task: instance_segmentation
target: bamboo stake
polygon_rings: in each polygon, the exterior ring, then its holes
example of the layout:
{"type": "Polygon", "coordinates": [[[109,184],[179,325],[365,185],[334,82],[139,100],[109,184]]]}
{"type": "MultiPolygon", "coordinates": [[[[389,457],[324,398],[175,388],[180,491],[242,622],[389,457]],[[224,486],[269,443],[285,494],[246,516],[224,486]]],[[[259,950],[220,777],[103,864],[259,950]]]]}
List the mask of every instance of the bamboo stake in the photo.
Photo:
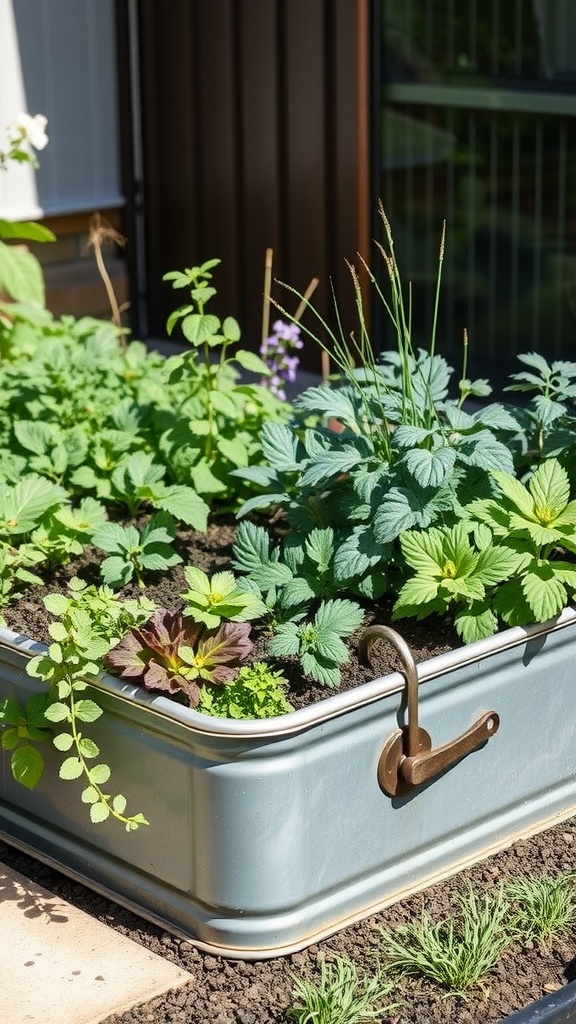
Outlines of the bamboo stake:
{"type": "Polygon", "coordinates": [[[272,270],[273,260],[273,248],[266,248],[265,262],[264,285],[263,311],[262,324],[262,343],[264,343],[269,335],[271,295],[272,270]]]}
{"type": "Polygon", "coordinates": [[[312,295],[319,283],[319,278],[313,278],[308,286],[307,290],[305,292],[293,318],[295,322],[298,322],[302,316],[312,295]]]}

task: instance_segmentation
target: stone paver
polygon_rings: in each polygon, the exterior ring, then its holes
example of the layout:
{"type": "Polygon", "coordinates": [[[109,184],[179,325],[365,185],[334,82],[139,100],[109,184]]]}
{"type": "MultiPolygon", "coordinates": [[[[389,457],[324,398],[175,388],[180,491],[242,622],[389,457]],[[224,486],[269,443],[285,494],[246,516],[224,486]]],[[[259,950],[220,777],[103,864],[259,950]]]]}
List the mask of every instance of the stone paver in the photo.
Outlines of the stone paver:
{"type": "Polygon", "coordinates": [[[15,872],[0,864],[0,989],[2,993],[1,1024],[97,1024],[113,1013],[119,1013],[190,981],[191,975],[127,938],[15,872]]]}

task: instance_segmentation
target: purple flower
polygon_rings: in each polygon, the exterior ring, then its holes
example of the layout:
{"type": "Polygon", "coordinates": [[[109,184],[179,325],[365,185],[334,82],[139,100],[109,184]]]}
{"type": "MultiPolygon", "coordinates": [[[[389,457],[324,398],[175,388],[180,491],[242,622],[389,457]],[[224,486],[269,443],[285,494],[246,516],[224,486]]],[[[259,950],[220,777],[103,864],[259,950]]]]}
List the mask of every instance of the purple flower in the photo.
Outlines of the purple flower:
{"type": "Polygon", "coordinates": [[[281,400],[285,400],[286,396],[283,385],[287,381],[291,383],[295,383],[299,360],[298,356],[288,354],[304,347],[300,335],[300,329],[297,323],[287,323],[281,320],[276,320],[272,326],[273,334],[264,340],[260,348],[260,355],[271,372],[271,376],[262,379],[261,384],[266,387],[281,400]]]}

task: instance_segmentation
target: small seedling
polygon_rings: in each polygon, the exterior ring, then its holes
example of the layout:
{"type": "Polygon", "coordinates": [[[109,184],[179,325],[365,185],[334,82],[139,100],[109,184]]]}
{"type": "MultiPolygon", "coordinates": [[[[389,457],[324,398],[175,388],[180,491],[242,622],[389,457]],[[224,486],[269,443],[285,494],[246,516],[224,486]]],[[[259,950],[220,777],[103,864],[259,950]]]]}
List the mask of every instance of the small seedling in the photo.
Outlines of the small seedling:
{"type": "Polygon", "coordinates": [[[548,943],[552,937],[564,928],[576,921],[576,896],[574,873],[568,872],[557,877],[543,876],[534,878],[522,877],[513,880],[504,886],[505,896],[512,902],[512,919],[511,928],[515,936],[525,942],[533,942],[544,945],[548,943]]]}
{"type": "Polygon", "coordinates": [[[240,622],[260,617],[266,613],[266,607],[256,594],[237,585],[236,578],[231,571],[216,572],[211,579],[199,567],[187,566],[183,571],[190,589],[181,595],[185,603],[184,615],[193,618],[197,622],[203,623],[209,628],[217,628],[223,619],[240,622]]]}
{"type": "Polygon", "coordinates": [[[171,516],[165,513],[157,513],[150,518],[140,533],[133,525],[123,526],[119,523],[109,522],[104,524],[92,534],[92,544],[109,554],[101,566],[101,575],[105,585],[115,588],[124,586],[135,577],[140,587],[145,585],[143,577],[144,572],[162,571],[183,561],[181,556],[173,550],[172,544],[175,536],[174,522],[171,516]]]}
{"type": "Polygon", "coordinates": [[[299,1024],[359,1024],[376,1019],[393,1009],[395,1004],[383,1005],[383,1001],[390,993],[393,985],[385,980],[380,970],[374,975],[361,978],[354,963],[345,958],[337,958],[334,963],[322,962],[319,983],[300,978],[294,978],[293,998],[303,1003],[303,1007],[291,1007],[287,1015],[299,1024]]]}
{"type": "Polygon", "coordinates": [[[479,898],[472,889],[458,899],[460,913],[434,924],[425,913],[421,921],[398,928],[395,934],[379,928],[388,968],[403,974],[428,978],[460,995],[491,971],[503,950],[512,943],[513,938],[506,924],[509,904],[502,890],[495,896],[485,895],[479,898]]]}

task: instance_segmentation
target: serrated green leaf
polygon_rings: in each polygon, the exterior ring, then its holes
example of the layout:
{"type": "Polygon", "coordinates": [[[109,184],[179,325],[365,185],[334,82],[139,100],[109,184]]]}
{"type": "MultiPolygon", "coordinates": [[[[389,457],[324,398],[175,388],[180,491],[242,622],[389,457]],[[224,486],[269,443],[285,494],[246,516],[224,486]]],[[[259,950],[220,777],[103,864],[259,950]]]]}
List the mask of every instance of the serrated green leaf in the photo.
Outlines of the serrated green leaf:
{"type": "Polygon", "coordinates": [[[222,455],[232,463],[234,467],[238,468],[247,465],[249,461],[249,455],[245,445],[237,438],[231,440],[221,436],[216,439],[217,446],[222,455]]]}
{"type": "Polygon", "coordinates": [[[113,798],[112,802],[112,806],[115,812],[119,814],[124,814],[126,807],[127,803],[126,799],[122,794],[118,794],[113,798]]]}
{"type": "Polygon", "coordinates": [[[99,792],[92,786],[87,786],[82,792],[81,796],[82,802],[89,804],[93,804],[100,800],[99,792]]]}
{"type": "Polygon", "coordinates": [[[300,636],[298,628],[295,623],[285,623],[277,626],[273,635],[270,639],[268,645],[268,652],[273,656],[281,657],[298,654],[300,647],[300,636]]]}
{"type": "Polygon", "coordinates": [[[554,574],[553,567],[548,565],[533,566],[533,570],[522,577],[522,591],[534,616],[534,621],[540,622],[549,620],[557,616],[567,603],[567,594],[564,585],[554,574]]]}
{"type": "Polygon", "coordinates": [[[100,750],[96,743],[87,737],[81,737],[78,742],[78,748],[80,753],[84,758],[89,759],[96,757],[100,754],[100,750]]]}
{"type": "Polygon", "coordinates": [[[305,545],[306,552],[309,558],[316,564],[318,573],[322,574],[326,573],[330,565],[334,552],[334,532],[330,527],[322,529],[316,529],[311,531],[306,540],[305,545]]]}
{"type": "Polygon", "coordinates": [[[241,402],[235,397],[233,393],[226,393],[215,390],[210,393],[210,402],[213,409],[227,418],[235,421],[240,417],[241,407],[241,402]]]}
{"type": "Polygon", "coordinates": [[[282,424],[268,421],[263,424],[261,437],[263,456],[278,472],[293,471],[299,468],[296,459],[297,439],[289,427],[282,424]]]}
{"type": "Polygon", "coordinates": [[[315,616],[315,622],[319,630],[332,630],[341,636],[349,636],[362,624],[364,613],[360,606],[348,599],[335,599],[322,602],[315,616]]]}
{"type": "Polygon", "coordinates": [[[408,471],[421,487],[439,487],[450,475],[454,467],[456,459],[456,451],[452,448],[444,447],[432,452],[426,449],[416,448],[406,453],[403,457],[403,463],[408,471]]]}
{"type": "Polygon", "coordinates": [[[235,361],[244,369],[250,372],[266,377],[270,375],[270,370],[261,358],[252,352],[244,350],[240,350],[235,353],[235,361]]]}
{"type": "Polygon", "coordinates": [[[71,749],[74,741],[73,736],[68,733],[61,733],[53,737],[53,744],[60,752],[66,752],[71,749]]]}
{"type": "Polygon", "coordinates": [[[66,759],[61,765],[59,771],[59,777],[64,780],[70,781],[79,778],[83,772],[83,767],[81,759],[75,756],[66,759]]]}
{"type": "Polygon", "coordinates": [[[472,643],[492,635],[498,630],[498,619],[491,608],[473,604],[459,609],[456,613],[454,621],[458,634],[465,643],[472,643]]]}
{"type": "Polygon", "coordinates": [[[302,476],[301,483],[303,487],[316,487],[331,480],[335,477],[347,472],[363,461],[364,453],[353,447],[343,449],[327,450],[314,456],[310,461],[302,476]]]}
{"type": "Polygon", "coordinates": [[[209,507],[200,495],[193,489],[184,485],[171,485],[165,487],[161,495],[155,497],[154,504],[158,507],[167,511],[175,517],[199,532],[206,532],[209,507]]]}
{"type": "Polygon", "coordinates": [[[509,473],[495,470],[492,475],[502,493],[521,511],[524,516],[530,519],[534,519],[534,502],[528,490],[513,476],[509,473]]]}
{"type": "Polygon", "coordinates": [[[103,802],[92,803],[90,807],[90,818],[93,824],[101,823],[108,819],[110,815],[109,807],[103,802]]]}
{"type": "Polygon", "coordinates": [[[220,322],[219,318],[211,314],[204,314],[194,313],[185,316],[181,323],[182,331],[185,337],[194,347],[198,347],[214,335],[218,334],[220,327],[220,322]]]}
{"type": "Polygon", "coordinates": [[[568,504],[570,496],[570,484],[568,475],[563,467],[554,459],[549,459],[539,465],[529,482],[528,487],[536,506],[542,509],[547,510],[554,516],[558,516],[568,504]]]}
{"type": "Polygon", "coordinates": [[[88,775],[90,782],[95,785],[101,785],[106,783],[110,777],[110,768],[105,764],[99,764],[94,766],[89,770],[88,775]]]}
{"type": "Polygon", "coordinates": [[[59,702],[54,702],[45,709],[44,713],[46,720],[53,722],[60,722],[69,720],[70,716],[70,712],[69,708],[66,704],[59,702]]]}
{"type": "Polygon", "coordinates": [[[28,745],[24,745],[15,750],[11,757],[11,768],[14,779],[26,788],[30,790],[34,789],[42,776],[44,769],[44,760],[42,754],[35,748],[28,745]]]}
{"type": "Polygon", "coordinates": [[[76,718],[85,723],[91,723],[100,718],[103,713],[102,709],[93,701],[89,699],[83,699],[76,702],[75,709],[76,718]]]}
{"type": "Polygon", "coordinates": [[[42,269],[40,263],[34,255],[15,246],[0,241],[0,288],[17,302],[44,308],[45,303],[44,280],[42,269]]]}

